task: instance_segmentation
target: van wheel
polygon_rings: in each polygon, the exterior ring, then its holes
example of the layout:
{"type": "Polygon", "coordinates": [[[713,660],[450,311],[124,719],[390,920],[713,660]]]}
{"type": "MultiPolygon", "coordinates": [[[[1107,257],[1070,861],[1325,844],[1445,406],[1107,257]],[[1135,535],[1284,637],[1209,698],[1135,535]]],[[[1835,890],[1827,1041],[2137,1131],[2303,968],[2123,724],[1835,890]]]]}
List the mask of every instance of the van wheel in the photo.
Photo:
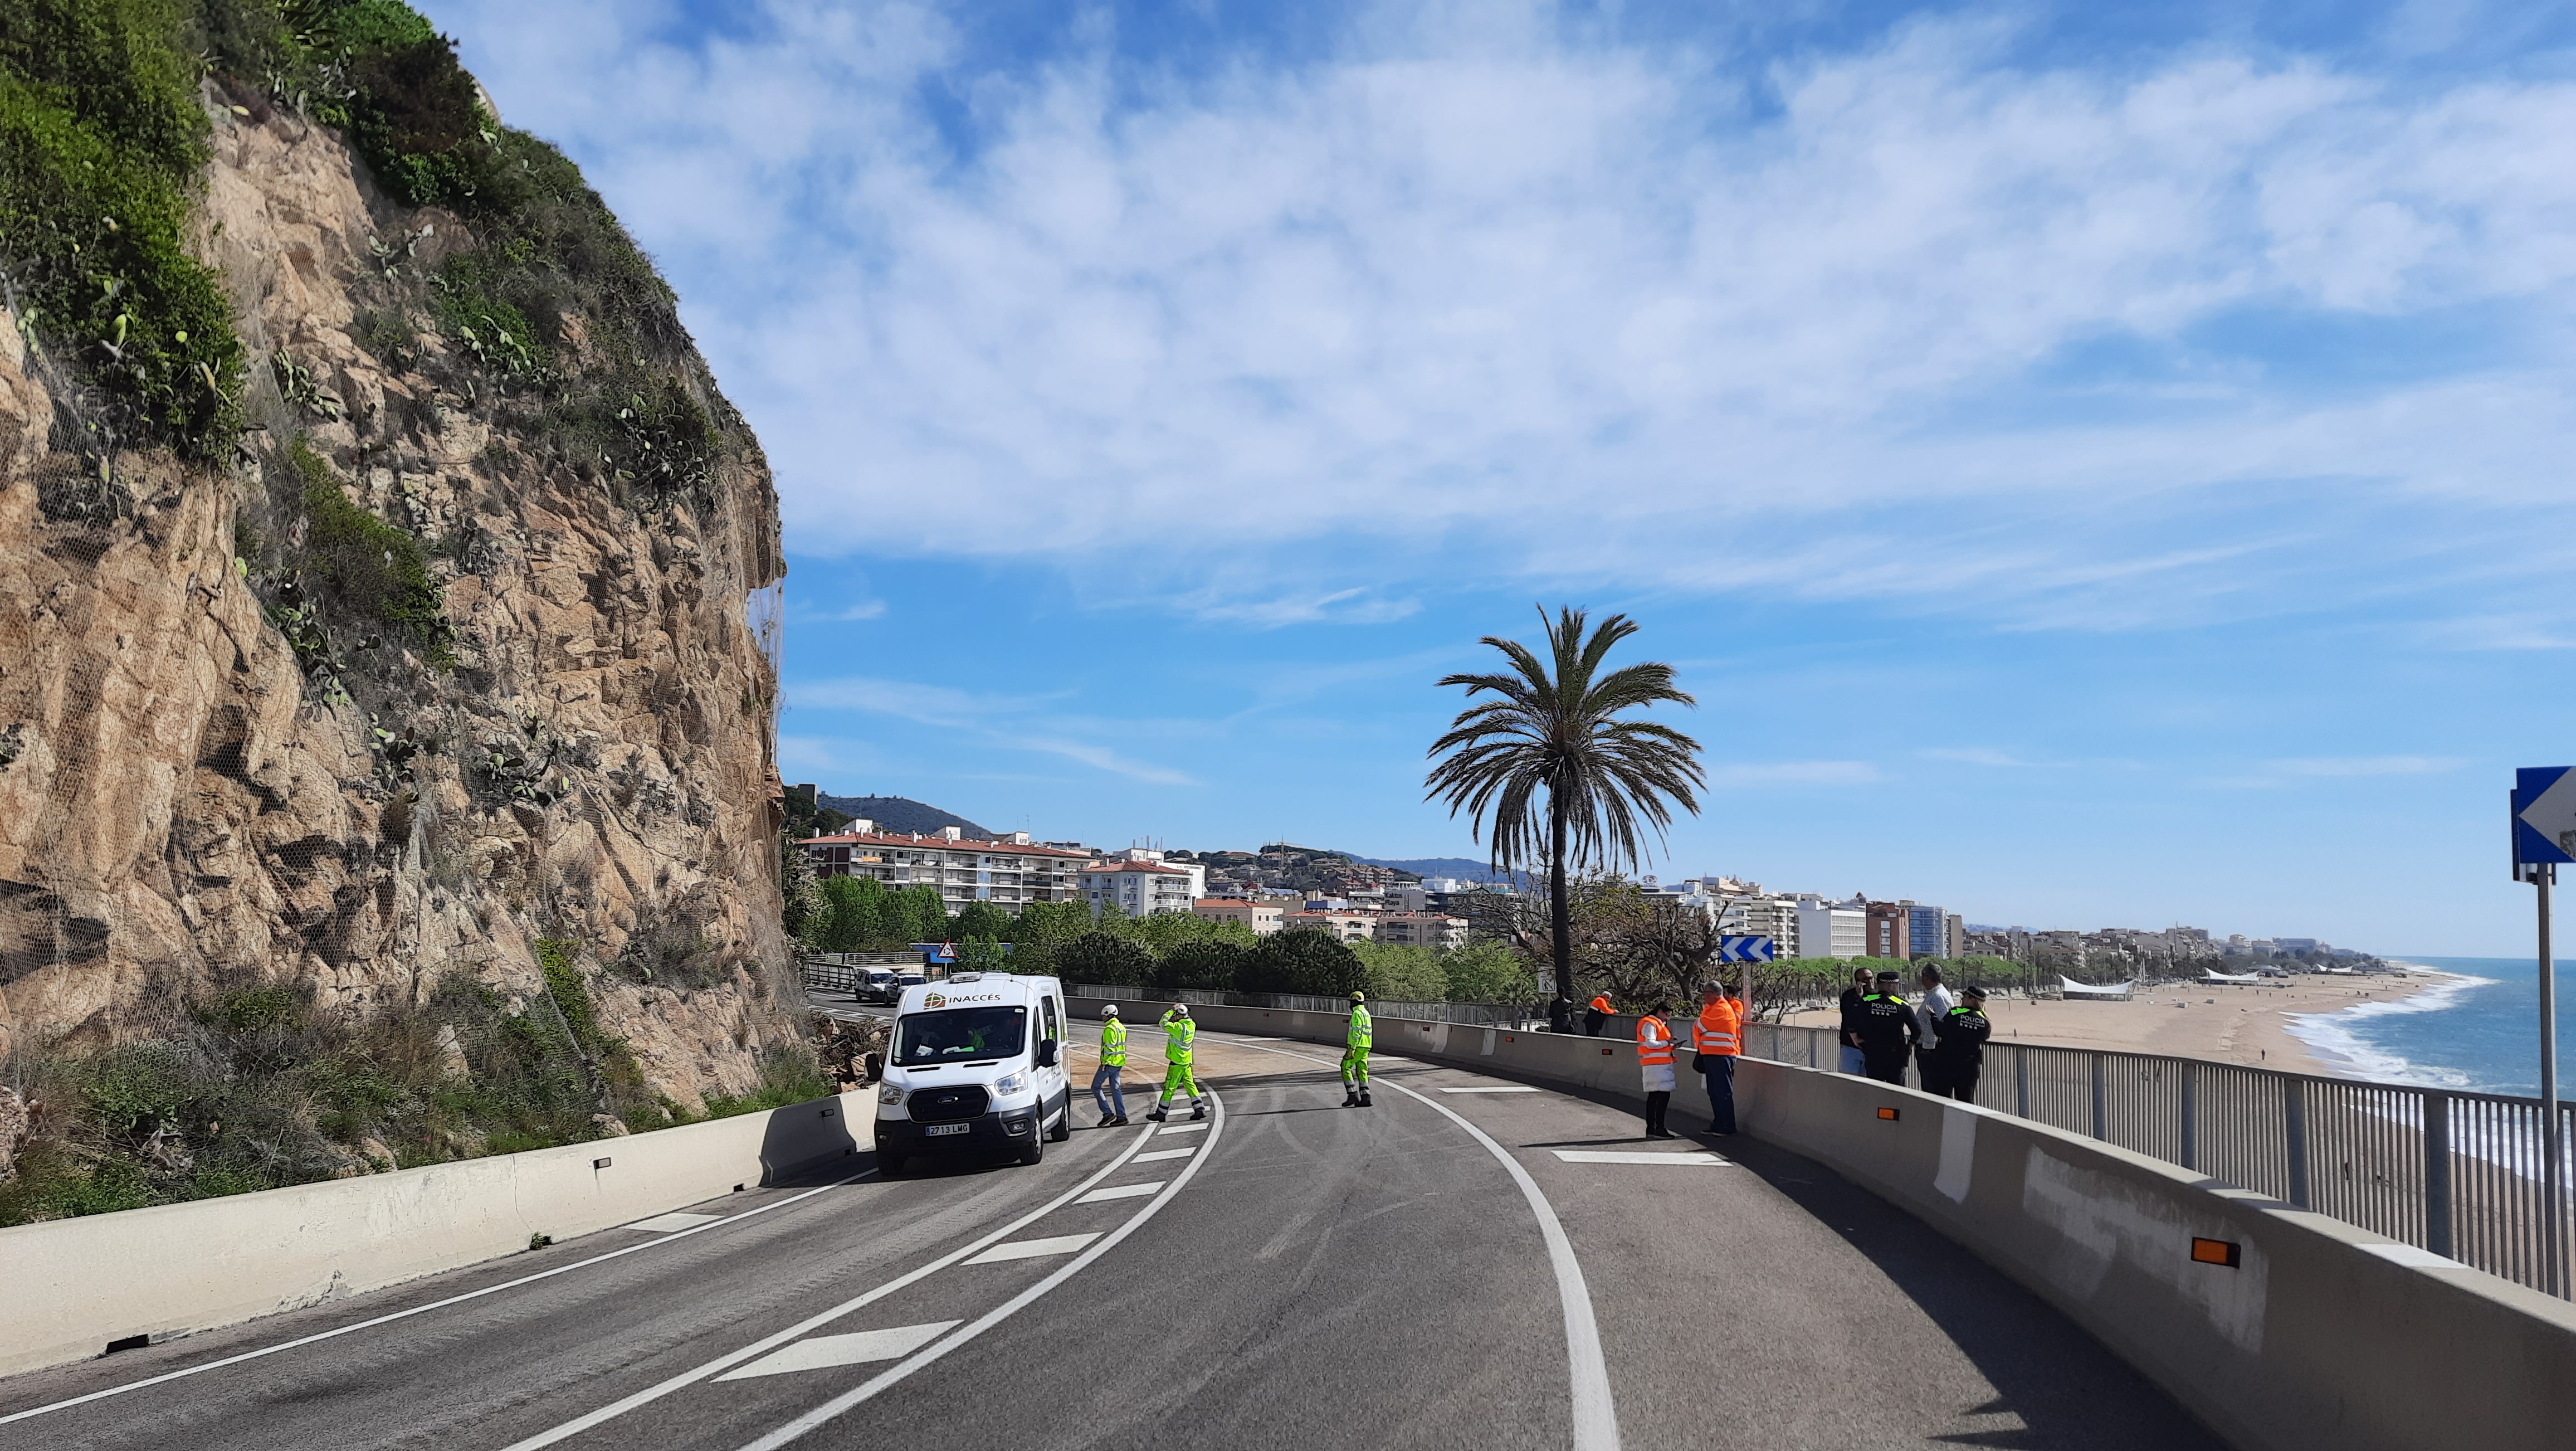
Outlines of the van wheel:
{"type": "Polygon", "coordinates": [[[1061,1143],[1069,1140],[1072,1133],[1071,1102],[1069,1089],[1062,1102],[1061,1111],[1056,1125],[1048,1131],[1046,1137],[1055,1142],[1061,1143]]]}
{"type": "Polygon", "coordinates": [[[1032,1133],[1030,1141],[1027,1146],[1019,1150],[1017,1156],[1018,1162],[1023,1165],[1034,1166],[1041,1162],[1044,1152],[1045,1131],[1039,1125],[1032,1125],[1032,1133]]]}

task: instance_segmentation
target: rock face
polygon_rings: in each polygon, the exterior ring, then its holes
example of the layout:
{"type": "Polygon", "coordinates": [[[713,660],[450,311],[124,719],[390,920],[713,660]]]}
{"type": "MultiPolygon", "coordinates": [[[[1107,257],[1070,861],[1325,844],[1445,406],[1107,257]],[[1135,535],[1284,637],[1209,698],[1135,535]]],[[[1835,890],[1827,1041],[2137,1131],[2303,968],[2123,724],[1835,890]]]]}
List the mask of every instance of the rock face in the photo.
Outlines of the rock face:
{"type": "Polygon", "coordinates": [[[96,481],[64,445],[78,411],[14,321],[0,333],[0,1044],[96,1046],[137,1037],[211,991],[257,983],[303,983],[351,1010],[421,1000],[444,975],[471,974],[512,1000],[541,992],[536,942],[569,943],[605,1027],[629,1041],[651,1087],[684,1104],[753,1085],[763,1047],[793,1041],[776,875],[775,614],[782,573],[775,496],[759,449],[690,352],[681,371],[721,437],[706,486],[644,509],[532,442],[528,421],[474,382],[418,308],[439,260],[476,244],[455,218],[388,203],[334,133],[281,112],[254,117],[212,103],[213,145],[194,249],[225,278],[252,361],[251,432],[229,467],[128,454],[96,481]],[[288,571],[306,540],[274,505],[281,461],[296,438],[348,500],[423,541],[453,643],[350,637],[299,647],[288,571]]]}

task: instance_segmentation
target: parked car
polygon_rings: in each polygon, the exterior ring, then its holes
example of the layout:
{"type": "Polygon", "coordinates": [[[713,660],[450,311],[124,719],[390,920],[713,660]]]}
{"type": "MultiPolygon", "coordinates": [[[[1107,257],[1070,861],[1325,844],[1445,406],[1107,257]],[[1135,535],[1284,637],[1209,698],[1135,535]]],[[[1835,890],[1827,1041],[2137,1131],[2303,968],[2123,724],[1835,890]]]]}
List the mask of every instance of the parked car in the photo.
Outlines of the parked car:
{"type": "Polygon", "coordinates": [[[901,990],[898,973],[888,968],[863,969],[858,975],[853,988],[853,994],[857,1001],[890,1004],[899,1001],[901,990]]]}

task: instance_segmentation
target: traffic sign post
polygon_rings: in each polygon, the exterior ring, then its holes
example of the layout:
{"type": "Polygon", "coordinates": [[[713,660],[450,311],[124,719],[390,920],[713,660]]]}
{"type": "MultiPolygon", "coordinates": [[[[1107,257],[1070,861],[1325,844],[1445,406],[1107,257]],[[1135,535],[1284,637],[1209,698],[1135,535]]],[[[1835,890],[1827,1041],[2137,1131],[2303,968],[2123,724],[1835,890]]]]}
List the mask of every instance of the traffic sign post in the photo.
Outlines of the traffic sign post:
{"type": "Polygon", "coordinates": [[[2553,948],[2551,938],[2551,893],[2557,865],[2576,862],[2576,767],[2521,768],[2508,802],[2514,879],[2536,886],[2538,982],[2544,1186],[2544,1274],[2548,1293],[2564,1298],[2569,1294],[2564,1226],[2564,1164],[2558,1091],[2553,948]]]}
{"type": "Polygon", "coordinates": [[[1774,940],[1766,936],[1747,936],[1723,935],[1718,938],[1717,961],[1744,964],[1740,975],[1740,994],[1749,1014],[1753,1000],[1751,985],[1751,964],[1755,962],[1769,962],[1774,960],[1774,940]]]}

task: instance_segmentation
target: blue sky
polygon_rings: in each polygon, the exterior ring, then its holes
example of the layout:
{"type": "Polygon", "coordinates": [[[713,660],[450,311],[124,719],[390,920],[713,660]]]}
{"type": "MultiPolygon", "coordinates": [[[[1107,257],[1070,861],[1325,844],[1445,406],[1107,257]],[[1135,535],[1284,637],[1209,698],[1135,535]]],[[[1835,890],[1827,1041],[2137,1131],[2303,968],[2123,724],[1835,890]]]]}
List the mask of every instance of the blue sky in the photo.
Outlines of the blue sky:
{"type": "Polygon", "coordinates": [[[2509,954],[2529,948],[2529,894],[2504,880],[2500,810],[2512,767],[2576,759],[2576,488],[2567,408],[2576,271],[2576,26],[2566,8],[2432,4],[2061,6],[706,4],[432,0],[509,120],[562,143],[666,270],[692,329],[776,465],[790,552],[784,771],[842,793],[899,793],[1047,838],[1246,847],[1281,837],[1396,857],[1478,853],[1467,826],[1421,800],[1422,751],[1459,703],[1430,682],[1483,659],[1482,634],[1533,635],[1536,602],[1628,611],[1694,694],[1713,789],[1652,870],[1746,873],[1775,888],[1939,900],[1975,920],[2302,934],[2390,952],[2509,954]]]}

